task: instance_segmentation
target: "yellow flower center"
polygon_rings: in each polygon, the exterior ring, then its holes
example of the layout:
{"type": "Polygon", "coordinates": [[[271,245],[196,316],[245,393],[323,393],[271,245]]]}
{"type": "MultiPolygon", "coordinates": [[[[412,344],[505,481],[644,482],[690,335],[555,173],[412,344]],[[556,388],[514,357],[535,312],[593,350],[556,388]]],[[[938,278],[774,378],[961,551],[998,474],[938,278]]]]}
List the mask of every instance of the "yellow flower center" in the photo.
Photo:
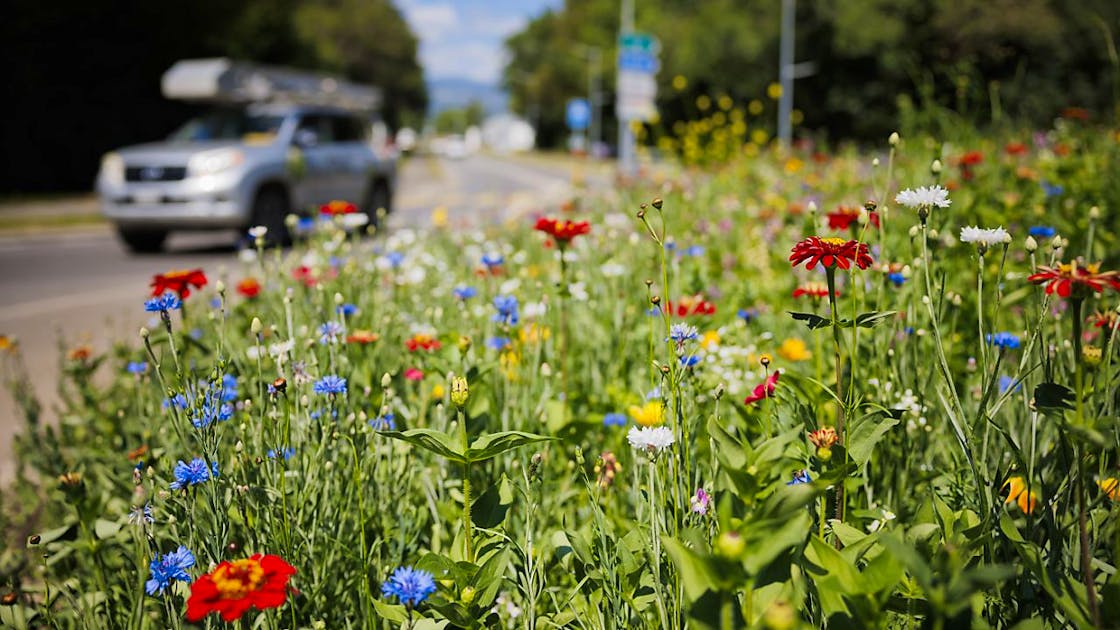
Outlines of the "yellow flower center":
{"type": "Polygon", "coordinates": [[[265,580],[263,569],[259,561],[251,559],[241,559],[220,567],[212,575],[212,579],[221,599],[242,599],[248,594],[259,589],[265,580]]]}
{"type": "Polygon", "coordinates": [[[835,246],[841,246],[848,242],[844,239],[837,237],[826,237],[820,239],[822,243],[835,246]]]}

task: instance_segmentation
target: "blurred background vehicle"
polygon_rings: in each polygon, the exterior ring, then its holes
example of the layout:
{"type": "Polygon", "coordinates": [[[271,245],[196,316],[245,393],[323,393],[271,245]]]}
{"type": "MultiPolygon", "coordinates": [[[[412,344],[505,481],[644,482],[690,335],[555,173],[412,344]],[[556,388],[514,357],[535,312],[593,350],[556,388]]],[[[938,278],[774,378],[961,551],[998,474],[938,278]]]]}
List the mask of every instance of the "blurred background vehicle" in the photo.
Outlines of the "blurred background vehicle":
{"type": "Polygon", "coordinates": [[[285,242],[288,236],[285,221],[288,214],[305,212],[336,199],[353,202],[376,223],[378,211],[390,212],[396,176],[397,153],[385,125],[374,118],[381,94],[374,88],[342,81],[331,76],[219,59],[180,61],[164,74],[162,86],[165,97],[212,104],[214,109],[185,123],[166,140],[122,148],[104,155],[96,185],[105,216],[113,222],[122,241],[132,252],[158,252],[172,230],[247,228],[254,225],[267,226],[270,241],[285,242]]]}

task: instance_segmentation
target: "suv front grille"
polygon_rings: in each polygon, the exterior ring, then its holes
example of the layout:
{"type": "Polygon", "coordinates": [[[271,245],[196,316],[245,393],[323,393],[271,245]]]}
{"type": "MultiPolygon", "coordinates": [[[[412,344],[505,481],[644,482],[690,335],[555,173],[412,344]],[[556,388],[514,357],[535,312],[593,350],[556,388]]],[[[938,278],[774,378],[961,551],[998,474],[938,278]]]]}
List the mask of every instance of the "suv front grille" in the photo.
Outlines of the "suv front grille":
{"type": "Polygon", "coordinates": [[[125,168],[125,180],[129,182],[149,182],[176,181],[185,179],[186,175],[186,167],[178,166],[130,166],[125,168]]]}

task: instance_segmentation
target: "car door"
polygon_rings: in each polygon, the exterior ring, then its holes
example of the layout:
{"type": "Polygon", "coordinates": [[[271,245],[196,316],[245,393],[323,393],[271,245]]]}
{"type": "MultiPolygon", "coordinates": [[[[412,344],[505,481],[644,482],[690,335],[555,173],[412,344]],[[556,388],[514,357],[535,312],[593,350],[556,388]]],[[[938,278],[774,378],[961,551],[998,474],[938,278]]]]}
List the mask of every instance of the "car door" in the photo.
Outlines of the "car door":
{"type": "Polygon", "coordinates": [[[369,183],[371,170],[373,166],[373,154],[368,142],[367,126],[358,116],[340,115],[332,116],[333,136],[335,143],[334,157],[336,168],[334,176],[337,198],[346,200],[361,206],[365,201],[366,189],[369,183]]]}
{"type": "Polygon", "coordinates": [[[302,166],[300,176],[294,182],[295,198],[301,208],[317,208],[333,199],[332,191],[335,187],[334,177],[336,171],[334,151],[334,127],[330,116],[312,113],[301,116],[293,139],[294,148],[299,151],[302,166]]]}

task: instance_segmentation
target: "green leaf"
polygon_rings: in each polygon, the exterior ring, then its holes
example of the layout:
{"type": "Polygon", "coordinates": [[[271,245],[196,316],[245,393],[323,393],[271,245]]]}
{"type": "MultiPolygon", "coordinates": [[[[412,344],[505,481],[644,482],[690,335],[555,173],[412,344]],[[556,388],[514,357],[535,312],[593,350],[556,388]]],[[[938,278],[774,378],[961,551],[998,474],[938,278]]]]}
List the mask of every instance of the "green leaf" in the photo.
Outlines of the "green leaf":
{"type": "Polygon", "coordinates": [[[373,601],[374,608],[378,616],[395,624],[405,624],[408,620],[408,615],[405,606],[397,604],[391,604],[380,599],[375,598],[373,601]]]}
{"type": "Polygon", "coordinates": [[[481,436],[472,443],[466,454],[466,460],[472,462],[485,461],[510,450],[530,444],[556,439],[551,437],[519,431],[506,431],[504,432],[492,433],[481,436]]]}
{"type": "Polygon", "coordinates": [[[696,600],[709,590],[719,590],[721,573],[712,560],[693,551],[671,536],[662,535],[661,540],[663,546],[677,568],[689,603],[696,600]]]}
{"type": "Polygon", "coordinates": [[[510,559],[510,546],[504,546],[500,551],[490,556],[483,564],[475,575],[472,584],[477,590],[476,597],[474,604],[483,608],[488,609],[496,598],[510,559]]]}
{"type": "Polygon", "coordinates": [[[1051,382],[1042,383],[1035,388],[1033,401],[1036,408],[1045,410],[1050,409],[1073,409],[1072,402],[1075,396],[1073,391],[1067,387],[1051,382]]]}
{"type": "Polygon", "coordinates": [[[854,423],[849,429],[847,438],[848,448],[848,453],[855,462],[861,465],[867,462],[870,457],[874,447],[885,435],[890,429],[899,424],[900,420],[892,416],[875,412],[864,416],[854,423]]]}
{"type": "Polygon", "coordinates": [[[513,486],[504,473],[499,483],[492,485],[473,502],[471,511],[472,521],[476,526],[487,529],[494,528],[501,524],[514,500],[513,486]]]}
{"type": "Polygon", "coordinates": [[[717,455],[724,466],[737,470],[745,467],[747,463],[747,456],[743,444],[728,432],[724,426],[713,416],[708,423],[708,434],[714,442],[717,455]]]}
{"type": "Polygon", "coordinates": [[[114,537],[121,529],[123,525],[119,522],[115,522],[102,519],[96,519],[94,527],[95,534],[98,539],[103,540],[114,537]]]}
{"type": "Polygon", "coordinates": [[[804,321],[811,330],[815,329],[828,327],[832,325],[832,321],[830,319],[811,313],[797,312],[787,311],[795,321],[804,321]]]}
{"type": "Polygon", "coordinates": [[[430,429],[412,429],[404,432],[394,431],[386,431],[380,432],[381,435],[406,442],[423,448],[435,454],[455,462],[464,463],[468,461],[460,449],[455,439],[446,433],[430,429]]]}
{"type": "Polygon", "coordinates": [[[874,311],[860,314],[856,317],[856,325],[863,328],[873,328],[897,314],[897,311],[889,311],[877,312],[874,311]]]}
{"type": "Polygon", "coordinates": [[[806,558],[824,570],[826,575],[825,579],[817,581],[820,589],[828,589],[847,594],[863,594],[865,585],[863,577],[857,568],[846,560],[837,550],[817,536],[811,536],[805,554],[806,558]]]}

